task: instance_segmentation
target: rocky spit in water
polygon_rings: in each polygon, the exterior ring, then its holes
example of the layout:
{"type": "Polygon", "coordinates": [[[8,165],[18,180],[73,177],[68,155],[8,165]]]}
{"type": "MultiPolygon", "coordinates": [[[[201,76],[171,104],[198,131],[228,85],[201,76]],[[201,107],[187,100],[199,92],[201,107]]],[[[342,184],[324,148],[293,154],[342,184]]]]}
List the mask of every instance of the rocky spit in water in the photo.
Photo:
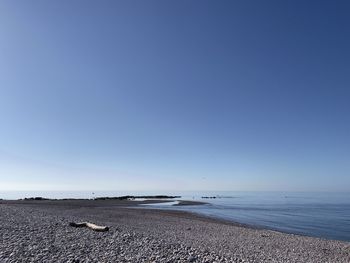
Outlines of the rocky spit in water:
{"type": "Polygon", "coordinates": [[[118,201],[34,201],[28,202],[12,201],[0,201],[0,262],[156,262],[318,262],[332,262],[336,263],[350,262],[350,244],[345,242],[326,240],[246,227],[182,212],[177,212],[129,208],[136,202],[118,201]],[[108,232],[96,232],[86,228],[76,228],[69,226],[69,222],[87,221],[110,227],[108,232]]]}

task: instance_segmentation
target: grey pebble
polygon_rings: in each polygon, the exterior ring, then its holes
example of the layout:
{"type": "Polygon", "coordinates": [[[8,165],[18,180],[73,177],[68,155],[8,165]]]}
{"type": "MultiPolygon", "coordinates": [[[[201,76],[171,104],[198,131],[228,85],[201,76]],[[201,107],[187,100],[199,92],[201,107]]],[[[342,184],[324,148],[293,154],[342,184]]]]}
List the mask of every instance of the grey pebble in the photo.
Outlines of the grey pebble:
{"type": "Polygon", "coordinates": [[[174,213],[135,209],[114,207],[99,208],[81,207],[75,210],[68,206],[33,206],[0,204],[0,262],[93,262],[155,262],[159,263],[186,262],[287,262],[321,262],[350,263],[350,244],[345,242],[325,240],[314,238],[291,235],[265,230],[258,230],[188,215],[182,217],[174,213]],[[90,221],[98,224],[111,226],[110,231],[101,233],[84,228],[73,228],[68,226],[68,222],[90,221]]]}

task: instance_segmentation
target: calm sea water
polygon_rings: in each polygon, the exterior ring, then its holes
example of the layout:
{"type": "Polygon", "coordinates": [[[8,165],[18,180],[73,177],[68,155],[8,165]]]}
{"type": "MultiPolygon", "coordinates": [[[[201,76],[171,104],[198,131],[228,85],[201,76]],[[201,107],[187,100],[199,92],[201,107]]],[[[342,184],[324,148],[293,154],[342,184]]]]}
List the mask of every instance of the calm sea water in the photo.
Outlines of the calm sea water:
{"type": "MultiPolygon", "coordinates": [[[[337,240],[350,241],[350,193],[277,193],[237,192],[228,192],[211,195],[220,197],[215,199],[202,199],[197,196],[192,196],[192,200],[199,200],[209,202],[209,205],[199,206],[193,206],[175,207],[175,209],[188,211],[242,223],[285,232],[337,240]]],[[[190,199],[190,196],[184,196],[184,199],[190,199]]]]}
{"type": "MultiPolygon", "coordinates": [[[[165,194],[181,195],[184,200],[206,201],[210,204],[199,206],[184,206],[154,205],[155,208],[189,211],[209,216],[280,231],[285,232],[331,239],[336,239],[350,242],[350,193],[293,193],[289,192],[285,193],[279,192],[177,192],[165,194]],[[202,199],[201,196],[216,196],[216,199],[202,199]]],[[[40,196],[52,198],[91,198],[99,196],[116,196],[130,194],[136,195],[163,194],[158,192],[114,192],[109,192],[25,192],[0,192],[0,198],[9,199],[14,199],[35,196],[40,196]]]]}

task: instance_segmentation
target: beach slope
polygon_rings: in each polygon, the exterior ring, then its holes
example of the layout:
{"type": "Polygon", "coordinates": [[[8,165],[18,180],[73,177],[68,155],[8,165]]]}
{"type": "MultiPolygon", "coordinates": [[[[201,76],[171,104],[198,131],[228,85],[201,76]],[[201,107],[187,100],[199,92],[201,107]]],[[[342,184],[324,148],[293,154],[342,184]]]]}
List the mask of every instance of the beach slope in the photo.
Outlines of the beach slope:
{"type": "Polygon", "coordinates": [[[0,218],[1,222],[0,241],[0,262],[179,262],[333,262],[350,262],[350,243],[281,233],[273,231],[250,228],[240,225],[198,216],[191,213],[132,208],[140,202],[111,200],[107,201],[65,200],[67,201],[0,201],[0,218]],[[108,226],[109,232],[96,232],[86,228],[76,228],[69,226],[69,222],[81,222],[85,221],[108,226]]]}

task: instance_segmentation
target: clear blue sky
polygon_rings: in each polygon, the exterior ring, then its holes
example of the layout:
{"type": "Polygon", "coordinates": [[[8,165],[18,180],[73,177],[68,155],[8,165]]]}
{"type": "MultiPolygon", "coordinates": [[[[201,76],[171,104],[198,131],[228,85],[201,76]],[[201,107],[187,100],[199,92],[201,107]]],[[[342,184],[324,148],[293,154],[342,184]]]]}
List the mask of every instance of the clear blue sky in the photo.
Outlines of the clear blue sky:
{"type": "Polygon", "coordinates": [[[350,185],[350,1],[135,1],[5,1],[0,1],[0,190],[252,190],[321,191],[349,191],[350,185]]]}

